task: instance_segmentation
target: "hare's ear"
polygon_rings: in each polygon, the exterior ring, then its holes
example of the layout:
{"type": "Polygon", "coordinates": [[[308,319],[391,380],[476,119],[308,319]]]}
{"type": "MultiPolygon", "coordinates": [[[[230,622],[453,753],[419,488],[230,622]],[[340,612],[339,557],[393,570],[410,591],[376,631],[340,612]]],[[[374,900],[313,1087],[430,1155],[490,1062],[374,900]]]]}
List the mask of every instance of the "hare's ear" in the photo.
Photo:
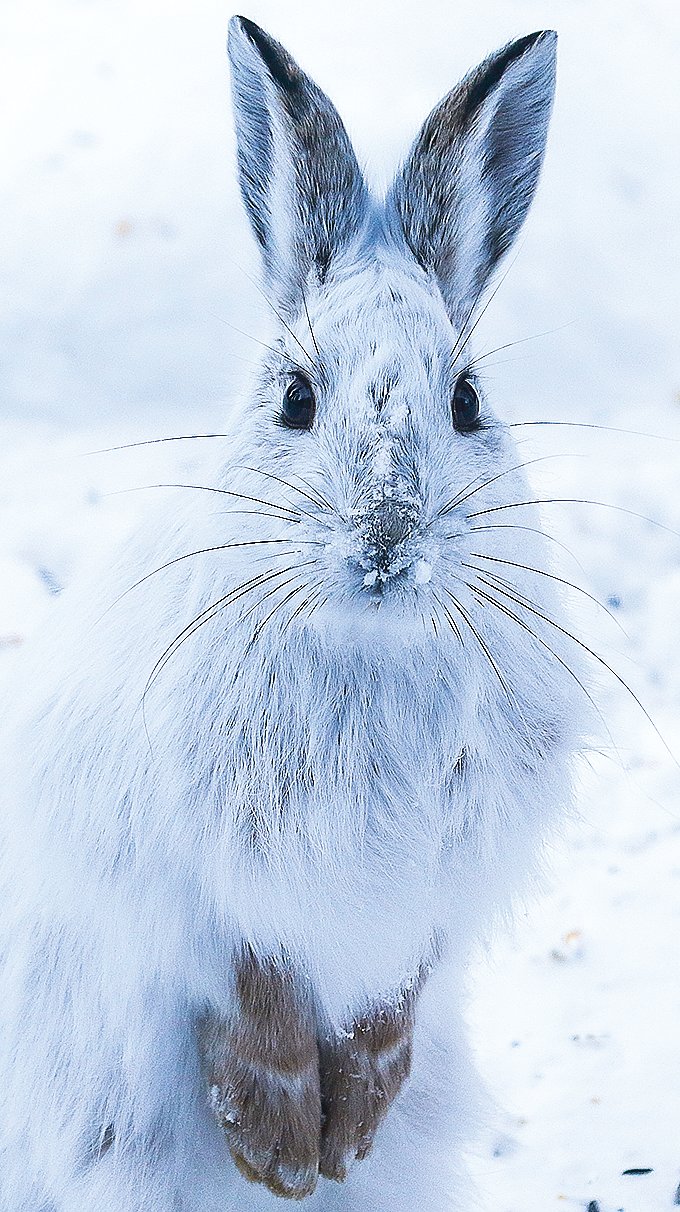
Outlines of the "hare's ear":
{"type": "Polygon", "coordinates": [[[388,197],[388,215],[418,261],[436,275],[451,317],[459,322],[480,297],[497,263],[513,242],[523,222],[535,190],[542,161],[554,93],[556,34],[550,30],[522,37],[487,59],[466,77],[429,115],[388,197]]]}
{"type": "Polygon", "coordinates": [[[254,232],[261,247],[266,274],[282,301],[296,295],[311,270],[324,277],[335,254],[359,232],[366,215],[367,191],[345,128],[332,104],[315,83],[301,71],[285,49],[254,23],[237,15],[230,21],[229,42],[241,191],[254,232]]]}

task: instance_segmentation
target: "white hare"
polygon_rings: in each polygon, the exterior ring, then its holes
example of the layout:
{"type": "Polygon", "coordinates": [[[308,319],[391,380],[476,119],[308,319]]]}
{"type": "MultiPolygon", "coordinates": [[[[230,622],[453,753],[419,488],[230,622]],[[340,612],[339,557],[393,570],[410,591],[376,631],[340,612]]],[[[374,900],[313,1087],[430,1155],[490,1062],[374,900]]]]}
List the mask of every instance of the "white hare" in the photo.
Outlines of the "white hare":
{"type": "Polygon", "coordinates": [[[522,224],[538,179],[554,87],[555,34],[521,37],[476,68],[430,115],[384,201],[370,196],[336,109],[279,44],[248,20],[236,17],[230,35],[241,189],[263,260],[267,292],[281,320],[254,394],[235,409],[200,480],[165,494],[163,508],[117,562],[63,595],[50,625],[20,667],[4,711],[0,803],[0,1212],[258,1212],[288,1195],[315,1209],[361,1212],[441,1212],[469,1207],[463,1154],[480,1099],[461,1020],[466,959],[535,868],[539,847],[568,804],[572,756],[579,743],[582,695],[536,515],[498,512],[529,495],[521,458],[475,377],[469,339],[490,277],[522,224]]]}

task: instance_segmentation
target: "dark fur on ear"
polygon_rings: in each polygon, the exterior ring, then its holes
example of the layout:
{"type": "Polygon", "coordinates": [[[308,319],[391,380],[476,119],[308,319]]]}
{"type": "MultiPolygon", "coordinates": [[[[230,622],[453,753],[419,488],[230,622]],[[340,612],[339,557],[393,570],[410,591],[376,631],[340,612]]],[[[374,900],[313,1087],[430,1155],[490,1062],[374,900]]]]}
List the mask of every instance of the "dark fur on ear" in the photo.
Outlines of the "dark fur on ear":
{"type": "Polygon", "coordinates": [[[387,200],[388,223],[422,265],[435,273],[452,318],[460,320],[480,296],[498,262],[513,243],[529,208],[540,173],[554,92],[556,33],[544,30],[519,39],[488,58],[443,99],[426,120],[406,162],[397,177],[387,200]]]}
{"type": "Polygon", "coordinates": [[[353,150],[339,115],[325,94],[297,65],[285,49],[254,23],[238,15],[230,21],[229,42],[238,150],[238,162],[243,199],[263,255],[265,271],[283,299],[297,293],[311,269],[323,279],[335,254],[361,231],[367,212],[368,194],[353,150]]]}

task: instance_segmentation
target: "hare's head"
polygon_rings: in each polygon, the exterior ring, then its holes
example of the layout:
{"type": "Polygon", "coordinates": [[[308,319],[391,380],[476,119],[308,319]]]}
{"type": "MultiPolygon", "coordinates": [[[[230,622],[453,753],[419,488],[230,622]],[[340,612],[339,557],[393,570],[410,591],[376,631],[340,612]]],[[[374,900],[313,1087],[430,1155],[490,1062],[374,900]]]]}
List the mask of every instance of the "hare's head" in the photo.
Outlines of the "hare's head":
{"type": "Polygon", "coordinates": [[[453,615],[451,592],[463,580],[472,511],[526,491],[516,452],[505,427],[496,419],[476,377],[470,340],[491,276],[522,226],[538,180],[553,96],[556,34],[544,31],[520,39],[492,56],[464,79],[430,114],[384,200],[371,197],[343,125],[330,101],[278,43],[250,21],[235,16],[230,33],[240,181],[246,209],[261,249],[268,298],[281,321],[254,398],[243,420],[246,448],[253,466],[300,491],[286,499],[300,508],[297,532],[313,540],[322,612],[364,620],[386,609],[395,617],[453,615]]]}

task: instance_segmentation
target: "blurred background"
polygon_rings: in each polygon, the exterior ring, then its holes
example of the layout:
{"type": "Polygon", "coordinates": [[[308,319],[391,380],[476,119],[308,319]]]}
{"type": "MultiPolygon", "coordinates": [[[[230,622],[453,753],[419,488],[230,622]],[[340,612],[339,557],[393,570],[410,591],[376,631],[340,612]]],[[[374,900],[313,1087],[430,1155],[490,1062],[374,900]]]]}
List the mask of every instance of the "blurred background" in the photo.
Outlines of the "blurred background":
{"type": "MultiPolygon", "coordinates": [[[[680,1177],[680,1042],[680,788],[676,764],[644,714],[650,714],[676,758],[680,755],[680,345],[680,5],[667,0],[479,0],[473,4],[374,0],[254,0],[247,14],[279,38],[336,102],[372,184],[383,189],[429,110],[466,70],[511,38],[547,26],[559,31],[558,93],[542,181],[515,262],[479,327],[479,351],[523,341],[489,360],[485,378],[496,409],[507,421],[558,420],[611,429],[531,427],[521,432],[523,457],[557,454],[534,480],[543,495],[595,500],[632,513],[591,505],[546,507],[546,526],[570,549],[562,572],[600,598],[625,626],[628,641],[596,613],[573,604],[580,635],[618,671],[645,709],[594,661],[598,702],[608,728],[580,772],[579,823],[554,854],[550,888],[474,971],[472,1020],[483,1070],[501,1108],[490,1119],[476,1158],[481,1208],[494,1212],[542,1212],[553,1207],[650,1212],[672,1207],[680,1177]]],[[[217,429],[236,392],[246,391],[271,321],[253,283],[259,266],[237,193],[225,44],[230,8],[213,0],[3,0],[0,99],[0,666],[40,624],[59,590],[97,548],[113,549],[144,512],[144,494],[120,492],[191,464],[190,443],[95,455],[90,452],[136,440],[217,429]]]]}

